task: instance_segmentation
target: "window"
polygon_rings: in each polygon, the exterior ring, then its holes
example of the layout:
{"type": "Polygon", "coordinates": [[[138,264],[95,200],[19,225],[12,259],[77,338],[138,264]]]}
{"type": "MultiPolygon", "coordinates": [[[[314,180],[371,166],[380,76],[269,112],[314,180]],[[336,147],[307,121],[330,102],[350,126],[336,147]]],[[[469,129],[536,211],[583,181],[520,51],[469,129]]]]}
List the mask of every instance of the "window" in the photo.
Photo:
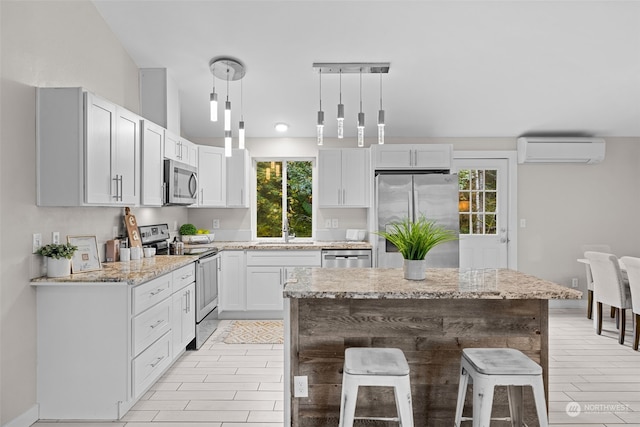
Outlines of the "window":
{"type": "Polygon", "coordinates": [[[289,223],[290,235],[308,238],[312,237],[312,161],[258,161],[256,165],[256,174],[257,238],[275,238],[282,237],[283,220],[285,213],[289,223]]]}
{"type": "Polygon", "coordinates": [[[472,169],[458,171],[459,183],[459,200],[460,234],[475,235],[482,235],[497,234],[496,216],[497,198],[497,170],[493,169],[472,169]]]}

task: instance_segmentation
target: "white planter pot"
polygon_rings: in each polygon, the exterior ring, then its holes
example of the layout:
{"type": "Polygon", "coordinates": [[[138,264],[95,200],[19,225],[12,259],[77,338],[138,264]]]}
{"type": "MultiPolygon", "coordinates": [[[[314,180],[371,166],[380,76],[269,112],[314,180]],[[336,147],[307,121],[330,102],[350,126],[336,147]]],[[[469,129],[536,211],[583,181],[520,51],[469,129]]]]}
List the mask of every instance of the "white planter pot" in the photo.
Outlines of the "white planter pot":
{"type": "Polygon", "coordinates": [[[62,277],[67,276],[71,274],[71,259],[61,258],[62,259],[47,258],[47,277],[62,277]]]}
{"type": "Polygon", "coordinates": [[[408,260],[404,259],[404,278],[410,280],[426,280],[426,260],[408,260]]]}

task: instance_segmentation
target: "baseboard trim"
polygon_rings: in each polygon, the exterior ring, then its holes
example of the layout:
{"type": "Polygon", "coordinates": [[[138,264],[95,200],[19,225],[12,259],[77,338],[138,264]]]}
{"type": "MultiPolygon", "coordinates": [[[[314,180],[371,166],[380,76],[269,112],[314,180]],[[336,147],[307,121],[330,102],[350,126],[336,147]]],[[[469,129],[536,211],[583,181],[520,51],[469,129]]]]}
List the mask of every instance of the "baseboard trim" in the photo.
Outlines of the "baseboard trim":
{"type": "Polygon", "coordinates": [[[1,427],[28,427],[35,423],[39,418],[39,408],[38,404],[34,404],[34,405],[22,414],[11,420],[7,423],[1,427]]]}

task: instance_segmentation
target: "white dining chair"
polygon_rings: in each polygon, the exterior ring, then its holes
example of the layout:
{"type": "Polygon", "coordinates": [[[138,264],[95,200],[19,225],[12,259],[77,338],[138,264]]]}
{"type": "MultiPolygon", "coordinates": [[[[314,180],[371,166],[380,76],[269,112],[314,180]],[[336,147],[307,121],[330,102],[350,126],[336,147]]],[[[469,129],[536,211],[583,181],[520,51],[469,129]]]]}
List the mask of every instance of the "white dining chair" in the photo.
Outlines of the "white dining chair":
{"type": "MultiPolygon", "coordinates": [[[[587,318],[592,320],[593,306],[593,279],[589,263],[585,264],[586,272],[587,294],[587,318]]],[[[601,244],[590,244],[586,245],[582,245],[581,248],[583,254],[588,251],[608,253],[611,253],[611,249],[609,245],[601,244]]]]}
{"type": "Polygon", "coordinates": [[[640,342],[640,258],[625,256],[620,259],[626,269],[628,277],[632,303],[632,309],[634,320],[634,336],[633,349],[638,350],[640,342]]]}
{"type": "Polygon", "coordinates": [[[614,254],[588,251],[584,255],[589,261],[593,278],[594,288],[594,301],[597,305],[596,313],[597,333],[599,336],[602,331],[602,304],[606,304],[616,308],[618,316],[617,321],[619,328],[619,343],[624,345],[626,317],[625,309],[631,309],[631,299],[628,287],[625,285],[618,260],[614,254]]]}

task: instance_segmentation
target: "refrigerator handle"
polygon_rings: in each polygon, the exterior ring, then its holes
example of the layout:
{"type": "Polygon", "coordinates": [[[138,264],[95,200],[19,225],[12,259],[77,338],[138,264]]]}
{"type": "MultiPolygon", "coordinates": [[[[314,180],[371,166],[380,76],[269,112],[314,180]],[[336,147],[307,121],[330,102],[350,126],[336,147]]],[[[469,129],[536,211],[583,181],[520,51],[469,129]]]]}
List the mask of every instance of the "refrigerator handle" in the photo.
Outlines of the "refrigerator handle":
{"type": "Polygon", "coordinates": [[[417,215],[419,211],[419,195],[418,191],[414,189],[413,194],[413,209],[412,213],[413,217],[413,221],[415,221],[418,219],[417,215]]]}
{"type": "Polygon", "coordinates": [[[409,190],[407,196],[408,194],[408,206],[407,213],[410,221],[412,221],[415,219],[413,218],[414,212],[413,193],[413,191],[409,190]]]}

